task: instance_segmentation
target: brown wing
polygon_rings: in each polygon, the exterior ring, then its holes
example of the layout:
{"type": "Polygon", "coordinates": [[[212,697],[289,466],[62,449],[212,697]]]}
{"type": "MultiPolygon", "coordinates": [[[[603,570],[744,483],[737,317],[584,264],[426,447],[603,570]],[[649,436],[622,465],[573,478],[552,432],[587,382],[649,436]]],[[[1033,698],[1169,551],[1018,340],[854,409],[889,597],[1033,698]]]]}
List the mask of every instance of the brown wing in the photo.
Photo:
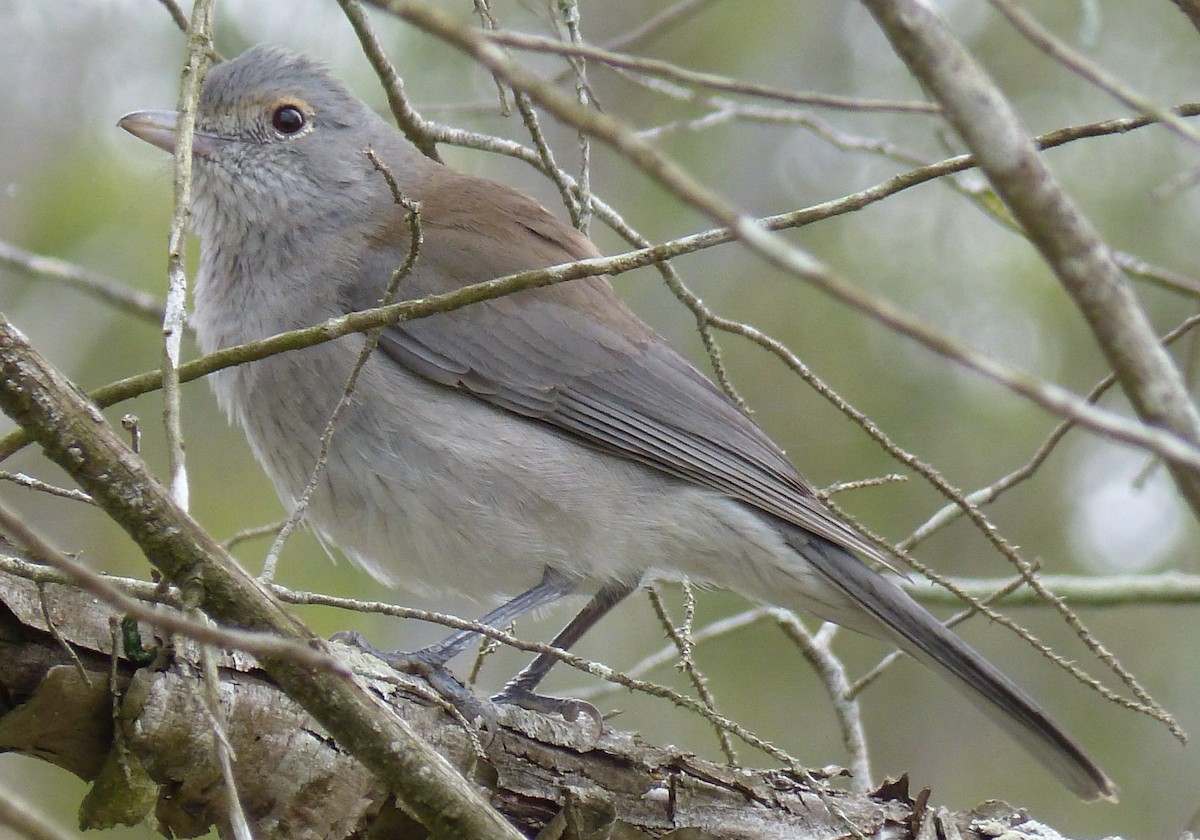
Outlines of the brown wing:
{"type": "MultiPolygon", "coordinates": [[[[887,565],[887,558],[823,505],[779,448],[715,385],[626,307],[602,278],[588,278],[516,294],[388,328],[378,349],[401,366],[433,381],[464,390],[492,405],[562,429],[593,445],[689,481],[717,490],[887,565]]],[[[400,289],[409,298],[450,290],[505,274],[597,256],[594,245],[530,198],[498,184],[439,170],[422,199],[423,244],[415,270],[400,289]]],[[[375,264],[364,266],[377,290],[404,257],[403,247],[378,249],[375,264]]],[[[362,293],[346,302],[355,309],[374,305],[377,298],[362,293]]]]}

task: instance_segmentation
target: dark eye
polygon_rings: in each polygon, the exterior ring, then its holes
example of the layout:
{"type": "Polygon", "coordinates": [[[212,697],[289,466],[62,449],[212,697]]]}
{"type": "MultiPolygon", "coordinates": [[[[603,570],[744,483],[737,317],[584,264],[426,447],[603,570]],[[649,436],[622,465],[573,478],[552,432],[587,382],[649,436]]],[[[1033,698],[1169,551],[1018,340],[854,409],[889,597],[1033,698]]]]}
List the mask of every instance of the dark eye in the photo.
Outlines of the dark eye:
{"type": "Polygon", "coordinates": [[[306,115],[294,105],[282,105],[273,112],[271,120],[274,129],[284,135],[292,135],[302,130],[306,124],[306,115]]]}

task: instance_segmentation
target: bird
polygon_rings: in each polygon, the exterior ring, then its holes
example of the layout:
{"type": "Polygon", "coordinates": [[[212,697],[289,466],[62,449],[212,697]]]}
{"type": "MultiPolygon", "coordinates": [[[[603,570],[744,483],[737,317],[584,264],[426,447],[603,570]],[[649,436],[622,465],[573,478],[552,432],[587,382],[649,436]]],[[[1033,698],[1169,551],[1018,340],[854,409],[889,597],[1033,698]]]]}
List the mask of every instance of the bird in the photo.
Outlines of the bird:
{"type": "MultiPolygon", "coordinates": [[[[381,582],[419,592],[450,591],[482,600],[508,599],[481,619],[494,627],[573,593],[590,599],[552,643],[566,649],[644,581],[683,579],[719,586],[760,602],[802,611],[896,645],[963,693],[1069,789],[1085,800],[1117,798],[1114,782],[1033,698],[941,623],[870,562],[888,564],[887,556],[831,509],[751,416],[622,302],[606,278],[588,276],[384,327],[338,422],[306,518],[316,533],[381,582]]],[[[314,59],[262,44],[210,69],[201,88],[193,142],[194,184],[191,226],[202,242],[191,323],[205,354],[375,306],[410,251],[412,224],[372,156],[417,207],[417,258],[398,286],[403,297],[418,298],[506,275],[601,256],[592,241],[531,198],[509,186],[461,172],[426,156],[314,59]]],[[[287,507],[294,508],[317,462],[321,437],[364,345],[354,335],[220,371],[209,378],[219,404],[238,426],[287,507]]],[[[175,148],[177,113],[139,110],[122,118],[118,126],[165,151],[175,148]]],[[[494,700],[537,706],[536,689],[555,660],[543,654],[511,680],[494,700]]],[[[465,630],[414,655],[438,672],[476,637],[465,630]]]]}

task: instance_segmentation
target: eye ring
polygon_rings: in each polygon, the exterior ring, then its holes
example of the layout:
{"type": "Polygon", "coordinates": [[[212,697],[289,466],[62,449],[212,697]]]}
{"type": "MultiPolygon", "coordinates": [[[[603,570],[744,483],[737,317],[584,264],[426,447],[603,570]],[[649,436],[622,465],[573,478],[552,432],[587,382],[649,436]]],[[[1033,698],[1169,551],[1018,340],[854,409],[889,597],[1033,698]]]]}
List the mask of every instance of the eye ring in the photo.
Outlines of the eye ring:
{"type": "Polygon", "coordinates": [[[271,116],[271,126],[282,135],[289,136],[297,134],[307,126],[307,117],[301,109],[292,104],[284,104],[275,109],[271,116]]]}

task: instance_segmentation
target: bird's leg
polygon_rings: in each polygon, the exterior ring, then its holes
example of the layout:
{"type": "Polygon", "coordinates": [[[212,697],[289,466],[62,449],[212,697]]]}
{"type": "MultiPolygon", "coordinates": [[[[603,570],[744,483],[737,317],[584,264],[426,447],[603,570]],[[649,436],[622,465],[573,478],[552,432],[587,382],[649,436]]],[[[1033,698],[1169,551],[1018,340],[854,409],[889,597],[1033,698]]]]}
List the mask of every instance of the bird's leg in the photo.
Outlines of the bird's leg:
{"type": "MultiPolygon", "coordinates": [[[[459,630],[437,643],[416,651],[385,651],[372,646],[358,632],[346,631],[334,635],[333,640],[353,645],[382,660],[398,670],[422,675],[441,696],[465,710],[478,705],[477,700],[465,686],[453,676],[445,666],[446,662],[466,649],[480,634],[472,630],[459,630]]],[[[538,584],[484,615],[477,623],[491,627],[502,627],[528,611],[550,603],[571,592],[576,586],[576,580],[547,567],[541,580],[538,584]]],[[[547,664],[542,672],[550,670],[547,664]]]]}
{"type": "MultiPolygon", "coordinates": [[[[558,713],[570,720],[582,713],[592,718],[599,731],[603,731],[603,718],[593,704],[579,700],[538,695],[533,691],[547,675],[558,658],[543,652],[504,686],[502,690],[491,698],[493,702],[510,704],[538,711],[558,713]]],[[[637,588],[638,580],[629,581],[614,581],[604,584],[587,604],[550,643],[553,647],[565,650],[570,648],[598,621],[637,588]]]]}
{"type": "MultiPolygon", "coordinates": [[[[477,623],[494,628],[501,628],[527,612],[550,603],[570,593],[577,585],[577,581],[547,567],[539,584],[484,615],[477,623]]],[[[443,664],[466,649],[480,634],[471,630],[460,630],[444,639],[413,654],[427,661],[443,664]]]]}

